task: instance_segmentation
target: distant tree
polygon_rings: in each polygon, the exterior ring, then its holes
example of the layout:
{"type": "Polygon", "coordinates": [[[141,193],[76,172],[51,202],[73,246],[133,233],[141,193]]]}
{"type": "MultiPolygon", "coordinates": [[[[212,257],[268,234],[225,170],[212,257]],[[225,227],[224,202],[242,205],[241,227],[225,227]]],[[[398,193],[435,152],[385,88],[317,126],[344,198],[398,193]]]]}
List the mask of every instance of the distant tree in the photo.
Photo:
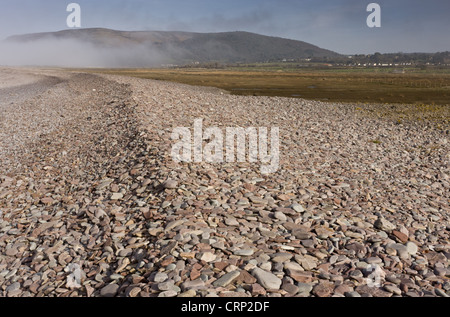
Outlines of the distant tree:
{"type": "Polygon", "coordinates": [[[382,54],[378,52],[375,53],[375,54],[371,56],[370,61],[374,63],[379,63],[383,61],[381,61],[382,55],[382,54]]]}

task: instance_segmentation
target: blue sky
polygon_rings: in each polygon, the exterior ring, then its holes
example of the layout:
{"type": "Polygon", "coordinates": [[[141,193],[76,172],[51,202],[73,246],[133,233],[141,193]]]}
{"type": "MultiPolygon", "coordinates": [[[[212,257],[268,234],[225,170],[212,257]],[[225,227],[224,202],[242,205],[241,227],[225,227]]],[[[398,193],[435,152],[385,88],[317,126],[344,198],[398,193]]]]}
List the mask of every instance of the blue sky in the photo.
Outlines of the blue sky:
{"type": "Polygon", "coordinates": [[[123,30],[169,30],[202,32],[245,31],[306,41],[313,44],[345,54],[384,52],[433,52],[450,50],[450,0],[444,0],[274,0],[146,0],[89,0],[0,0],[0,39],[11,35],[36,32],[56,31],[66,29],[67,5],[72,2],[80,4],[82,11],[82,28],[101,27],[123,30]],[[368,28],[366,24],[368,13],[365,8],[371,1],[380,4],[382,12],[382,28],[368,28]]]}

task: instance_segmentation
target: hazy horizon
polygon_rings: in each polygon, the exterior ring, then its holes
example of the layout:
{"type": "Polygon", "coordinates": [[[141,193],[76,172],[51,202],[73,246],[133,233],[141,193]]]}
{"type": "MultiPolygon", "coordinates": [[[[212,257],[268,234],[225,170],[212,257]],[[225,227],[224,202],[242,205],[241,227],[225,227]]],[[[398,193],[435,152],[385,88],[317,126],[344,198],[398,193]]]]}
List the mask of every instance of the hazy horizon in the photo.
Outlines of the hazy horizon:
{"type": "MultiPolygon", "coordinates": [[[[450,51],[449,19],[450,3],[436,0],[425,2],[417,0],[399,0],[394,2],[386,0],[373,1],[381,5],[381,28],[369,28],[366,23],[367,16],[371,13],[366,11],[367,5],[372,1],[350,0],[324,0],[320,1],[306,0],[246,0],[242,1],[232,0],[224,2],[200,0],[183,1],[179,0],[162,1],[158,0],[149,1],[137,0],[126,1],[118,0],[98,0],[94,1],[80,0],[75,2],[81,5],[81,28],[105,28],[124,31],[180,31],[204,33],[243,31],[303,41],[344,55],[383,53],[413,52],[430,53],[450,51]]],[[[0,0],[0,39],[5,39],[10,36],[23,34],[59,31],[67,29],[66,20],[70,13],[65,10],[70,1],[65,2],[54,0],[40,1],[22,0],[0,0]]]]}
{"type": "MultiPolygon", "coordinates": [[[[261,33],[251,32],[243,30],[226,31],[208,32],[202,32],[179,30],[157,30],[159,29],[151,30],[134,30],[116,29],[101,27],[83,27],[81,28],[68,28],[52,31],[48,31],[28,33],[14,34],[0,40],[1,41],[5,41],[13,37],[18,36],[37,34],[46,33],[56,33],[64,31],[75,30],[103,29],[108,30],[122,32],[175,32],[196,33],[203,34],[212,33],[210,34],[219,33],[242,32],[246,32],[253,33],[266,36],[276,37],[293,40],[304,41],[287,37],[270,35],[261,33]]],[[[383,52],[377,51],[361,53],[342,53],[335,51],[334,52],[344,55],[372,55],[376,53],[388,54],[403,53],[407,54],[422,53],[437,53],[446,52],[450,51],[450,47],[449,49],[438,51],[412,51],[408,52],[402,51],[389,51],[383,52]]],[[[323,49],[328,49],[330,48],[318,46],[314,43],[306,42],[317,46],[323,49]]]]}

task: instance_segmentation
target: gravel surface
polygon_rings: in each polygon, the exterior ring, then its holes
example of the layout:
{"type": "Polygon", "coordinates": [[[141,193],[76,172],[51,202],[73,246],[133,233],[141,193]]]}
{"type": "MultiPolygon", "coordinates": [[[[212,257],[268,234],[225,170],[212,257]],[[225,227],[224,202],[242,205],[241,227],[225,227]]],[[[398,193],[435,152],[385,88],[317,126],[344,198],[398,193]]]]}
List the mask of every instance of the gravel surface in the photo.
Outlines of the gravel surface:
{"type": "Polygon", "coordinates": [[[37,69],[35,73],[29,69],[13,68],[8,68],[0,67],[0,89],[15,87],[34,83],[44,76],[40,75],[37,69]]]}
{"type": "Polygon", "coordinates": [[[15,78],[0,91],[0,296],[17,297],[23,296],[232,297],[287,297],[434,296],[450,296],[449,241],[450,182],[448,133],[424,122],[398,124],[393,121],[363,117],[351,104],[334,104],[286,98],[231,96],[223,91],[141,79],[50,70],[0,69],[0,78],[15,78]],[[193,127],[195,119],[203,119],[203,127],[278,127],[280,131],[280,169],[274,174],[262,175],[259,163],[176,163],[171,159],[172,132],[175,127],[193,127]]]}

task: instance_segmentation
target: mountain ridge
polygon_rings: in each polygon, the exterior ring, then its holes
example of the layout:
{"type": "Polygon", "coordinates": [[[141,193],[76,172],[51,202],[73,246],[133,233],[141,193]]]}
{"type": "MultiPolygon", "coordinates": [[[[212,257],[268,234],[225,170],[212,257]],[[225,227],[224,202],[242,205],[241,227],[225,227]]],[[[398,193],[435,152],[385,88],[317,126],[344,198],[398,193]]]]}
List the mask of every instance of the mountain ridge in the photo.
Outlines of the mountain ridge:
{"type": "Polygon", "coordinates": [[[270,61],[293,60],[312,58],[334,58],[342,55],[332,51],[327,50],[306,42],[278,37],[264,35],[243,31],[208,33],[176,31],[121,31],[103,28],[89,28],[87,29],[71,29],[54,32],[46,32],[17,35],[7,38],[5,42],[26,44],[57,40],[75,41],[93,46],[97,48],[124,49],[131,49],[135,47],[152,50],[165,57],[167,61],[183,64],[198,62],[222,62],[226,63],[243,62],[249,63],[270,61]]]}

